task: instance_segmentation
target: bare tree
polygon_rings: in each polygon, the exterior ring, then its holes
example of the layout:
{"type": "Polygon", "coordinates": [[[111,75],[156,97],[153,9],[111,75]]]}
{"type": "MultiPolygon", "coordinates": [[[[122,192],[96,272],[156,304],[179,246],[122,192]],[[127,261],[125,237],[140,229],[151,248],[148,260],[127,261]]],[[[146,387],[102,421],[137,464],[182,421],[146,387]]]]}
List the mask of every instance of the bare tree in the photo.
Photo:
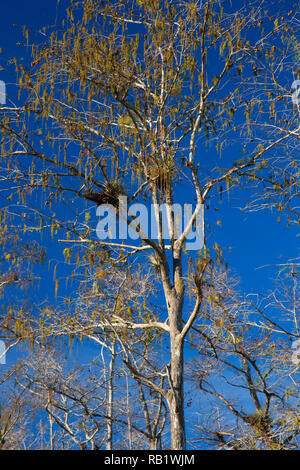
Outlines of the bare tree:
{"type": "Polygon", "coordinates": [[[208,297],[207,314],[195,328],[193,343],[199,350],[199,361],[190,367],[191,379],[196,381],[201,391],[208,397],[212,397],[217,400],[208,401],[207,408],[211,410],[210,424],[199,426],[199,432],[203,439],[223,449],[260,449],[279,450],[296,449],[299,444],[299,414],[297,398],[299,392],[297,381],[299,363],[293,359],[292,342],[299,338],[298,321],[296,309],[299,304],[299,286],[296,272],[293,268],[281,274],[279,287],[264,298],[249,296],[243,299],[228,292],[228,286],[224,281],[227,276],[223,274],[213,288],[213,298],[210,289],[208,297]]]}

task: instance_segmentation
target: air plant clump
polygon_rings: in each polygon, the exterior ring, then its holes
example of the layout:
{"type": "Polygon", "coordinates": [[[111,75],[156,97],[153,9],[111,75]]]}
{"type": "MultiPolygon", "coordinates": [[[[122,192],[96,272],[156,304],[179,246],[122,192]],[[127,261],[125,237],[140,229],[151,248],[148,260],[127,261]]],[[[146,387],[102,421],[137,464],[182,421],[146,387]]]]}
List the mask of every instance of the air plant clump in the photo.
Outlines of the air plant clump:
{"type": "Polygon", "coordinates": [[[111,205],[116,208],[118,208],[119,202],[119,197],[125,194],[124,188],[119,182],[113,181],[107,181],[103,186],[103,190],[97,192],[90,188],[86,189],[84,193],[85,199],[95,202],[98,206],[106,204],[111,205]]]}
{"type": "Polygon", "coordinates": [[[168,188],[169,188],[176,173],[176,169],[175,168],[173,159],[168,159],[165,161],[153,161],[149,162],[145,168],[145,176],[152,186],[155,186],[159,191],[166,192],[168,188]]]}

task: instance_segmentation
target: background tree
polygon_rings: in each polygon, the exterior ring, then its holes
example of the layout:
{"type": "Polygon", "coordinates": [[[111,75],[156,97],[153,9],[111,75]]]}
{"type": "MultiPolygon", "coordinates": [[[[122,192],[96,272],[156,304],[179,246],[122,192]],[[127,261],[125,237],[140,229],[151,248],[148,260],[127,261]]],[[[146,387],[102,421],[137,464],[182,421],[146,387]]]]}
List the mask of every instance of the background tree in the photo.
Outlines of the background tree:
{"type": "Polygon", "coordinates": [[[293,267],[287,267],[274,283],[276,287],[273,292],[263,298],[250,295],[243,299],[233,294],[233,283],[228,283],[228,275],[220,272],[212,288],[207,290],[205,312],[194,327],[192,343],[199,351],[199,358],[190,364],[190,380],[196,383],[205,395],[216,398],[205,403],[210,424],[199,426],[201,438],[210,443],[217,443],[220,449],[256,449],[283,450],[299,448],[299,415],[297,399],[298,391],[297,381],[299,362],[292,358],[291,343],[299,336],[296,310],[299,306],[299,292],[298,275],[293,267]]]}

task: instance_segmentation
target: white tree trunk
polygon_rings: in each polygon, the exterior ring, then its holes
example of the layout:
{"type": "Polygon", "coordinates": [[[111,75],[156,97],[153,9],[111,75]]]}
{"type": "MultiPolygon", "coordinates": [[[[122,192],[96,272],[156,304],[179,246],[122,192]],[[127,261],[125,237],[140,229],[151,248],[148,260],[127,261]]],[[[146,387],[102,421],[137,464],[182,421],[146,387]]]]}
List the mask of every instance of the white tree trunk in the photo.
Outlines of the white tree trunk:
{"type": "Polygon", "coordinates": [[[183,378],[184,370],[183,345],[181,330],[182,319],[183,299],[183,295],[178,296],[174,290],[173,298],[167,302],[172,306],[169,312],[170,324],[170,349],[171,356],[170,360],[169,375],[170,388],[168,394],[168,402],[170,414],[171,434],[171,446],[173,450],[184,450],[186,447],[185,422],[184,409],[184,382],[183,378]]]}

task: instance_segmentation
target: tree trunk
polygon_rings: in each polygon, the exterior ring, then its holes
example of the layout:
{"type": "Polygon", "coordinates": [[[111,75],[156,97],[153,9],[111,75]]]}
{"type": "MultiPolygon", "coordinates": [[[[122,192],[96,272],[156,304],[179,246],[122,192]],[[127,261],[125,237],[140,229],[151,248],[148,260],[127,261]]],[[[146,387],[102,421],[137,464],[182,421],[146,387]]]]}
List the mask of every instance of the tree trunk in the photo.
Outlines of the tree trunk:
{"type": "Polygon", "coordinates": [[[115,351],[115,343],[113,342],[111,350],[111,358],[109,367],[108,386],[107,409],[107,439],[106,450],[113,450],[113,417],[114,395],[114,385],[113,381],[114,377],[114,368],[116,356],[115,351]]]}
{"type": "Polygon", "coordinates": [[[150,443],[150,450],[158,450],[158,444],[159,439],[155,436],[151,438],[150,443]]]}
{"type": "Polygon", "coordinates": [[[169,371],[170,388],[168,394],[168,402],[170,414],[171,436],[171,446],[173,450],[184,450],[186,447],[185,422],[184,409],[184,387],[183,374],[184,370],[183,347],[183,343],[181,335],[182,312],[183,306],[183,295],[179,298],[175,293],[175,298],[173,298],[171,303],[172,307],[169,315],[170,321],[170,335],[171,357],[169,371]]]}

